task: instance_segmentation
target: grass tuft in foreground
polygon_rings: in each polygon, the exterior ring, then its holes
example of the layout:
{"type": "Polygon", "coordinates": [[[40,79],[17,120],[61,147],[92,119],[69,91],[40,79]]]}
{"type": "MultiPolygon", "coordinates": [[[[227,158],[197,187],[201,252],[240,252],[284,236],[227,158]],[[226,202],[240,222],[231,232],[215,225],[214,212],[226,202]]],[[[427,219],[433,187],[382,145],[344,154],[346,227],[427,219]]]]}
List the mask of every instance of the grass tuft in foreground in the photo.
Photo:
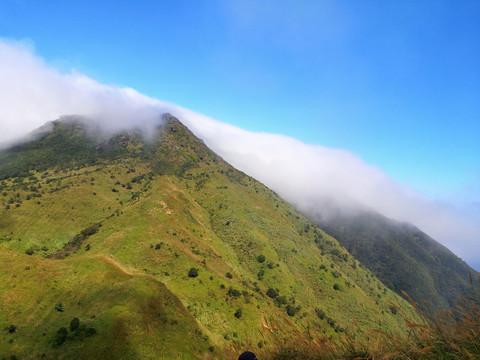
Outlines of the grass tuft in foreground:
{"type": "Polygon", "coordinates": [[[405,292],[404,294],[413,305],[420,320],[413,322],[405,316],[406,326],[410,329],[407,337],[396,334],[390,334],[380,331],[374,331],[364,340],[358,341],[352,336],[346,338],[346,340],[334,342],[327,339],[306,339],[280,348],[272,358],[278,360],[360,359],[420,359],[424,360],[437,359],[461,360],[466,359],[480,359],[480,289],[477,289],[475,297],[462,296],[450,310],[433,314],[421,309],[405,292]]]}

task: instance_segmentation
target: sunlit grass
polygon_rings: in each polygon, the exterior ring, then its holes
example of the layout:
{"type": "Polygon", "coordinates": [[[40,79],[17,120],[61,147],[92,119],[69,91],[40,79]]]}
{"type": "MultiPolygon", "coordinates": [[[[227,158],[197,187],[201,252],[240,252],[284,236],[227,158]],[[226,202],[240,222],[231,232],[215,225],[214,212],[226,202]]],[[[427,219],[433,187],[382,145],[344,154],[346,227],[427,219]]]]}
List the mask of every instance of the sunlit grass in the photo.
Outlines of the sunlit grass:
{"type": "Polygon", "coordinates": [[[407,334],[389,333],[377,330],[369,332],[368,336],[358,340],[352,337],[347,337],[340,340],[333,340],[320,337],[309,339],[298,337],[295,342],[286,346],[281,345],[272,358],[276,360],[288,360],[292,359],[305,360],[336,359],[395,359],[426,360],[449,359],[453,360],[480,359],[480,289],[477,289],[477,297],[462,296],[450,310],[434,313],[423,310],[405,293],[404,294],[411,302],[417,314],[414,321],[408,314],[403,314],[406,326],[409,330],[407,334]]]}

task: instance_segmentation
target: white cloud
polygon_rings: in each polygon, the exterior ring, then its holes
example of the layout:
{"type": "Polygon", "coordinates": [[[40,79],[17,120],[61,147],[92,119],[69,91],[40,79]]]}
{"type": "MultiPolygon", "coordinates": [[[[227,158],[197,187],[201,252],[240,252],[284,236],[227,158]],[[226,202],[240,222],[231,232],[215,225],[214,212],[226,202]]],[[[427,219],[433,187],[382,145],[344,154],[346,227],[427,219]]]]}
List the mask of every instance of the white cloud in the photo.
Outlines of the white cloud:
{"type": "Polygon", "coordinates": [[[407,186],[397,183],[378,168],[365,163],[361,158],[345,150],[330,148],[318,145],[308,145],[287,136],[262,133],[252,133],[214,120],[186,109],[174,111],[191,130],[204,139],[209,146],[233,165],[259,180],[305,212],[328,216],[328,210],[318,206],[330,200],[341,206],[361,206],[373,209],[391,218],[412,223],[465,259],[473,262],[480,258],[480,214],[473,212],[466,213],[447,203],[435,201],[426,197],[407,186]]]}
{"type": "Polygon", "coordinates": [[[347,151],[316,145],[308,145],[287,136],[249,132],[165,102],[147,97],[132,89],[101,84],[75,71],[64,75],[46,63],[32,52],[31,48],[22,43],[0,40],[0,143],[18,138],[49,121],[67,114],[85,115],[99,120],[106,131],[137,127],[147,130],[158,122],[160,114],[168,111],[175,115],[209,146],[231,164],[261,181],[303,211],[323,210],[319,205],[329,198],[342,205],[363,206],[374,209],[389,217],[413,223],[465,259],[477,265],[480,261],[480,214],[476,212],[463,212],[446,203],[435,202],[410,188],[391,179],[380,169],[367,164],[359,157],[347,151]]]}
{"type": "Polygon", "coordinates": [[[137,126],[147,130],[151,127],[153,122],[158,121],[159,111],[168,111],[168,105],[159,101],[142,95],[133,89],[103,85],[73,70],[70,74],[63,74],[46,63],[32,52],[31,47],[19,42],[0,40],[0,143],[24,136],[28,132],[42,125],[47,121],[57,119],[60,115],[71,114],[80,114],[101,120],[104,130],[111,131],[126,127],[137,126]]]}

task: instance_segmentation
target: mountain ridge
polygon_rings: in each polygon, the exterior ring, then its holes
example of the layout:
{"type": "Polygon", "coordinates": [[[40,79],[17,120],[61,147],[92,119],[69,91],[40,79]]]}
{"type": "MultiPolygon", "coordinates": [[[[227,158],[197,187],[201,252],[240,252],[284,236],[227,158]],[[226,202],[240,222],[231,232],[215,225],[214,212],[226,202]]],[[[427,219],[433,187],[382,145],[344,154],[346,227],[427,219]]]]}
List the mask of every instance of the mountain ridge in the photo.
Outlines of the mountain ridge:
{"type": "Polygon", "coordinates": [[[281,343],[311,337],[313,333],[332,339],[343,339],[346,333],[362,338],[362,329],[375,328],[384,331],[404,332],[403,320],[392,303],[398,304],[398,311],[413,313],[412,307],[389,290],[339,245],[335,239],[314,225],[273,192],[254,179],[234,169],[209,149],[173,116],[165,115],[164,123],[157,131],[157,141],[147,142],[135,131],[116,134],[103,146],[96,141],[85,142],[87,130],[60,122],[54,124],[52,131],[40,139],[0,154],[1,215],[0,220],[0,250],[9,260],[2,277],[4,296],[0,301],[7,310],[0,318],[1,325],[15,324],[21,331],[15,335],[5,335],[0,352],[21,354],[25,358],[42,355],[67,358],[84,357],[101,349],[111,349],[118,357],[149,358],[150,354],[188,358],[222,358],[222,354],[247,348],[269,355],[281,343]],[[74,316],[98,329],[95,336],[80,339],[71,331],[63,345],[52,346],[52,337],[59,326],[65,326],[65,316],[74,316]],[[14,276],[23,267],[37,272],[39,268],[66,273],[55,284],[43,279],[35,288],[34,278],[14,276]],[[24,312],[24,302],[7,302],[13,284],[17,290],[34,289],[25,302],[43,304],[24,312]],[[154,279],[163,284],[168,292],[155,285],[164,300],[174,295],[173,308],[152,298],[152,292],[144,286],[154,279]],[[78,276],[84,276],[85,289],[95,289],[97,305],[85,299],[84,289],[75,286],[78,276]],[[116,301],[109,301],[110,284],[95,279],[119,278],[116,301]],[[127,345],[120,351],[109,335],[119,331],[127,345]],[[178,336],[170,340],[160,325],[164,320],[178,336]],[[124,281],[131,283],[132,297],[120,290],[124,281]],[[56,313],[52,307],[55,302],[63,303],[65,311],[56,313]],[[168,341],[177,344],[170,348],[151,345],[168,341]],[[50,305],[41,299],[54,293],[55,299],[50,305]],[[135,304],[152,303],[140,312],[135,304]],[[64,251],[60,259],[46,258],[64,251]],[[45,319],[40,325],[31,319],[37,317],[45,319]],[[185,337],[192,339],[188,345],[183,342],[185,337]]]}
{"type": "Polygon", "coordinates": [[[429,306],[431,310],[446,309],[454,305],[460,296],[474,296],[478,273],[446,247],[436,241],[412,224],[393,220],[373,211],[360,210],[347,212],[338,211],[326,218],[317,217],[314,222],[331,234],[353,255],[363,263],[381,280],[390,288],[399,294],[404,291],[410,296],[425,310],[429,306]]]}

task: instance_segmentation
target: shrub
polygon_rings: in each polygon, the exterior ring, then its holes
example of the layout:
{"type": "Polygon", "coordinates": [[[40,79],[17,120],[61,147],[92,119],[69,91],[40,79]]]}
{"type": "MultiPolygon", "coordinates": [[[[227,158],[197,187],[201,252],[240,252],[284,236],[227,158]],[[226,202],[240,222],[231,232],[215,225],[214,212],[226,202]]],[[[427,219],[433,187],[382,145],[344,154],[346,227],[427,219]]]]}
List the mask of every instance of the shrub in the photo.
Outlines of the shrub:
{"type": "Polygon", "coordinates": [[[333,289],[338,291],[339,289],[340,291],[340,287],[339,284],[335,283],[333,286],[333,289]]]}
{"type": "Polygon", "coordinates": [[[295,315],[297,311],[295,307],[289,304],[288,306],[287,304],[286,310],[287,314],[292,317],[295,315]]]}
{"type": "Polygon", "coordinates": [[[266,257],[262,254],[261,254],[257,256],[256,260],[260,263],[264,263],[266,259],[266,257]]]}
{"type": "Polygon", "coordinates": [[[239,307],[239,310],[238,308],[234,314],[234,315],[238,320],[242,315],[242,311],[239,307]]]}
{"type": "Polygon", "coordinates": [[[287,303],[287,299],[285,295],[281,296],[277,296],[275,299],[275,301],[276,305],[280,306],[285,304],[287,303]]]}
{"type": "Polygon", "coordinates": [[[328,317],[327,319],[327,323],[333,328],[335,328],[336,322],[334,319],[328,317]]]}
{"type": "Polygon", "coordinates": [[[334,256],[338,256],[340,255],[340,251],[336,248],[330,250],[330,254],[334,256]]]}
{"type": "Polygon", "coordinates": [[[198,275],[198,270],[199,269],[191,267],[193,268],[190,268],[189,272],[188,273],[188,277],[193,278],[197,277],[198,275]]]}
{"type": "Polygon", "coordinates": [[[57,310],[59,312],[63,312],[63,304],[61,303],[57,303],[55,306],[55,310],[57,310]]]}
{"type": "Polygon", "coordinates": [[[343,332],[341,333],[345,332],[345,329],[343,327],[337,326],[334,328],[334,331],[338,333],[339,332],[343,332]]]}
{"type": "Polygon", "coordinates": [[[75,330],[79,327],[80,323],[79,319],[77,318],[73,318],[70,323],[70,331],[74,331],[75,330]]]}
{"type": "Polygon", "coordinates": [[[315,312],[318,318],[322,320],[324,319],[326,315],[324,311],[321,309],[317,308],[316,307],[315,312]]]}
{"type": "Polygon", "coordinates": [[[234,290],[231,286],[227,292],[228,295],[236,298],[240,297],[241,293],[239,290],[235,289],[234,290]]]}
{"type": "Polygon", "coordinates": [[[62,328],[58,329],[54,339],[54,342],[57,346],[62,344],[66,341],[68,334],[68,332],[66,328],[64,327],[60,327],[62,328]]]}
{"type": "Polygon", "coordinates": [[[34,254],[34,250],[31,248],[29,248],[25,250],[25,254],[29,255],[33,255],[34,254]]]}
{"type": "Polygon", "coordinates": [[[85,238],[89,236],[93,235],[98,232],[99,228],[102,226],[101,223],[94,223],[85,229],[81,231],[81,233],[83,236],[85,238]]]}
{"type": "Polygon", "coordinates": [[[17,329],[15,325],[14,326],[13,324],[9,326],[8,331],[10,333],[15,333],[17,329]]]}
{"type": "Polygon", "coordinates": [[[227,272],[226,275],[227,278],[232,279],[233,277],[231,273],[229,272],[227,272]]]}
{"type": "Polygon", "coordinates": [[[264,270],[260,270],[257,275],[258,280],[262,280],[264,275],[264,270]]]}
{"type": "Polygon", "coordinates": [[[269,288],[267,291],[267,295],[271,298],[276,298],[279,294],[278,290],[272,289],[274,288],[269,288]]]}

